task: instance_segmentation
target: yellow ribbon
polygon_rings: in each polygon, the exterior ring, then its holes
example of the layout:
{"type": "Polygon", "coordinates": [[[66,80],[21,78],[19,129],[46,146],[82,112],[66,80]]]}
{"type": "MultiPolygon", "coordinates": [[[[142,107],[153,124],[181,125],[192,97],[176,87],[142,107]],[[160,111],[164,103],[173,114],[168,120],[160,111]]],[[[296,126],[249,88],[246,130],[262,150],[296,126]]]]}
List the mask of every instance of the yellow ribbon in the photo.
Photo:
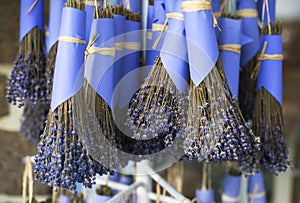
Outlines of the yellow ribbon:
{"type": "Polygon", "coordinates": [[[82,40],[78,38],[67,36],[59,36],[58,40],[61,41],[75,43],[82,44],[86,44],[86,41],[84,40],[82,40]]]}
{"type": "Polygon", "coordinates": [[[267,48],[267,43],[265,40],[264,45],[261,53],[258,57],[258,62],[253,71],[251,75],[251,79],[256,79],[258,76],[259,70],[261,65],[261,61],[266,60],[283,60],[284,58],[283,54],[265,54],[265,52],[267,48]]]}
{"type": "Polygon", "coordinates": [[[205,10],[212,10],[211,3],[208,1],[202,0],[204,1],[186,1],[182,2],[181,7],[182,5],[182,10],[185,12],[195,12],[205,10]]]}
{"type": "Polygon", "coordinates": [[[241,54],[241,45],[239,44],[227,44],[223,45],[219,45],[219,50],[224,51],[228,51],[233,52],[239,54],[241,54]]]}
{"type": "Polygon", "coordinates": [[[258,17],[258,13],[256,9],[243,9],[241,10],[237,10],[236,14],[239,16],[241,16],[247,18],[254,18],[258,17]]]}

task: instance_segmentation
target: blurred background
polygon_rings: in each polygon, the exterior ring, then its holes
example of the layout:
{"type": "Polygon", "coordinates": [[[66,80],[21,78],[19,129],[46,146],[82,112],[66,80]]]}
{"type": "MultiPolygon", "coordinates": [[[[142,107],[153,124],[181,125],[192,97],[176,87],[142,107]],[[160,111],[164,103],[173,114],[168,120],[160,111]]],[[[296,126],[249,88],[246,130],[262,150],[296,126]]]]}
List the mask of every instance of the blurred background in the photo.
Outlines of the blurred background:
{"type": "MultiPolygon", "coordinates": [[[[287,172],[276,177],[269,174],[265,174],[265,181],[267,192],[268,202],[281,203],[300,202],[300,156],[296,156],[300,153],[300,127],[300,11],[300,0],[277,0],[277,5],[276,9],[277,17],[283,21],[283,28],[284,61],[283,78],[284,86],[283,109],[285,122],[286,134],[290,147],[290,151],[294,161],[294,170],[287,172]]],[[[27,155],[35,155],[36,144],[28,142],[25,137],[20,135],[19,132],[21,111],[7,104],[5,98],[5,84],[11,70],[13,62],[17,53],[19,32],[19,1],[14,1],[0,0],[0,100],[0,202],[4,202],[5,196],[20,196],[22,191],[22,172],[24,167],[22,159],[27,155]]],[[[186,162],[185,167],[183,193],[189,197],[194,197],[194,191],[200,184],[201,168],[200,164],[187,164],[186,162]]],[[[220,192],[222,183],[223,172],[216,170],[214,181],[216,192],[220,192]]],[[[50,194],[51,189],[45,186],[35,183],[35,194],[46,195],[50,194]]],[[[46,0],[46,5],[49,5],[48,0],[46,0]]],[[[45,12],[48,12],[47,7],[45,12]]]]}

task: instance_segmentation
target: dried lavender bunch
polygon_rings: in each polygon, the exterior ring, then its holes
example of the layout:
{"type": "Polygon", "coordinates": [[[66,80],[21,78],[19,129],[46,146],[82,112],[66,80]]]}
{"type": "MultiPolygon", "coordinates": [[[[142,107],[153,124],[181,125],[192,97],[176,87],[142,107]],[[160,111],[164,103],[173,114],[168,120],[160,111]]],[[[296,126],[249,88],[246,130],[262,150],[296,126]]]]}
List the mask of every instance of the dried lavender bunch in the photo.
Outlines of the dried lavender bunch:
{"type": "Polygon", "coordinates": [[[21,130],[20,128],[21,134],[22,134],[31,142],[35,143],[39,141],[39,137],[43,132],[45,126],[45,122],[47,114],[49,110],[49,108],[38,101],[33,110],[29,104],[25,103],[25,105],[23,113],[21,120],[21,130]]]}
{"type": "Polygon", "coordinates": [[[184,143],[186,155],[191,161],[195,158],[199,161],[205,161],[209,162],[214,161],[238,161],[243,159],[243,157],[250,155],[259,148],[259,139],[255,137],[251,129],[246,124],[242,116],[238,106],[237,100],[232,94],[227,83],[220,61],[218,61],[217,66],[212,69],[212,70],[200,85],[196,88],[192,82],[190,88],[190,100],[186,134],[187,138],[184,143]]]}
{"type": "MultiPolygon", "coordinates": [[[[288,154],[289,152],[287,142],[284,136],[284,125],[282,112],[282,108],[280,104],[274,96],[263,87],[258,90],[255,102],[253,114],[253,129],[256,134],[261,137],[262,145],[262,150],[260,160],[261,164],[269,171],[273,172],[275,174],[286,171],[288,166],[292,166],[292,161],[289,159],[288,154]]],[[[280,21],[278,21],[273,25],[269,25],[265,26],[262,30],[263,35],[282,35],[282,25],[280,21]]]]}
{"type": "Polygon", "coordinates": [[[47,103],[45,94],[46,90],[45,67],[44,42],[44,34],[38,27],[34,27],[30,32],[29,31],[21,41],[18,54],[14,62],[14,66],[9,79],[6,86],[7,91],[6,98],[8,102],[18,106],[20,108],[24,106],[26,101],[30,107],[33,108],[39,100],[42,103],[47,103]]]}
{"type": "Polygon", "coordinates": [[[152,69],[140,90],[135,95],[131,103],[130,109],[128,111],[128,118],[127,122],[133,132],[133,137],[138,140],[151,139],[160,136],[164,136],[166,146],[171,145],[176,136],[183,134],[184,120],[184,112],[182,108],[183,104],[183,98],[179,96],[179,92],[165,69],[160,58],[158,56],[152,69]]]}
{"type": "MultiPolygon", "coordinates": [[[[83,183],[84,186],[91,187],[95,182],[96,174],[108,174],[109,170],[93,160],[87,153],[78,136],[74,125],[73,108],[73,98],[70,98],[59,106],[54,111],[50,111],[47,118],[46,125],[43,133],[40,137],[40,141],[37,148],[35,159],[34,171],[36,175],[36,180],[51,186],[65,188],[75,193],[76,187],[76,182],[83,183]]],[[[73,0],[68,0],[65,6],[67,6],[79,9],[84,9],[84,5],[73,0]]]]}
{"type": "Polygon", "coordinates": [[[36,180],[48,185],[67,189],[73,192],[76,190],[76,182],[83,183],[85,186],[90,188],[95,182],[96,174],[105,174],[109,172],[109,170],[103,167],[98,163],[92,160],[90,156],[88,155],[79,138],[73,123],[73,103],[72,98],[60,105],[54,112],[50,112],[46,122],[46,126],[43,133],[40,138],[40,141],[37,148],[37,153],[35,157],[34,173],[36,174],[36,180]]]}

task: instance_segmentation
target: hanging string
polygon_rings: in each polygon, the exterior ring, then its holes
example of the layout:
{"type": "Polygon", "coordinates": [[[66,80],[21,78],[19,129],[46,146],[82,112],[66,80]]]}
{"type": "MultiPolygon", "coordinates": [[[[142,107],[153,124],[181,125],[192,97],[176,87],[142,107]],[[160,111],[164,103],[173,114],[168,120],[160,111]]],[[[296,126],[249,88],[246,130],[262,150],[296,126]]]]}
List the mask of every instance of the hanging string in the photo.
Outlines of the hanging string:
{"type": "Polygon", "coordinates": [[[268,26],[267,24],[269,31],[269,35],[270,35],[272,34],[271,29],[271,22],[269,9],[268,0],[264,0],[263,4],[262,17],[262,27],[264,27],[264,21],[265,11],[267,12],[267,16],[268,26]]]}
{"type": "Polygon", "coordinates": [[[31,157],[27,155],[25,163],[25,168],[23,174],[23,189],[22,191],[23,203],[29,202],[27,203],[32,203],[33,197],[33,177],[32,172],[31,157]],[[28,190],[28,201],[26,201],[27,193],[27,188],[28,190]],[[28,185],[28,189],[27,187],[28,185]]]}

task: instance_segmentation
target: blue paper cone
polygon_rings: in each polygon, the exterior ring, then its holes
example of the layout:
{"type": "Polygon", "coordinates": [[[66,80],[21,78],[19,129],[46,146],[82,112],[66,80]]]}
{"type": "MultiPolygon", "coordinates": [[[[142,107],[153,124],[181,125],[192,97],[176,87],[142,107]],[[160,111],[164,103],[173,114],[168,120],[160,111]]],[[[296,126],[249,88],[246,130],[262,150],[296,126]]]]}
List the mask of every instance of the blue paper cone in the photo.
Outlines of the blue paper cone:
{"type": "Polygon", "coordinates": [[[197,203],[213,203],[214,201],[214,190],[212,189],[208,190],[196,190],[196,195],[197,203]]]}
{"type": "Polygon", "coordinates": [[[239,195],[240,192],[241,176],[232,176],[228,174],[225,176],[224,183],[222,197],[222,203],[236,203],[240,202],[239,195]]]}
{"type": "Polygon", "coordinates": [[[60,198],[60,203],[71,203],[72,202],[69,196],[64,195],[60,195],[60,196],[59,200],[60,198]]]}
{"type": "Polygon", "coordinates": [[[260,172],[256,174],[249,177],[248,186],[248,191],[249,203],[266,203],[266,197],[264,183],[263,174],[260,172]]]}
{"type": "Polygon", "coordinates": [[[94,198],[93,202],[98,203],[104,203],[111,199],[113,197],[111,196],[107,196],[99,195],[95,195],[94,198]]]}

